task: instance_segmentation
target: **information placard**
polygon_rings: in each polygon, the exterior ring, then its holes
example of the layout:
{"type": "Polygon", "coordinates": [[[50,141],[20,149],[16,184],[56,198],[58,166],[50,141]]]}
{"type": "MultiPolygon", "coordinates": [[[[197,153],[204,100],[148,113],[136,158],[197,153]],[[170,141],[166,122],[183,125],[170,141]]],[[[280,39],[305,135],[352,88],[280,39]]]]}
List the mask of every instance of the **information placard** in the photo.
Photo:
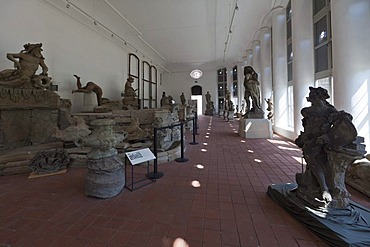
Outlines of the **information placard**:
{"type": "Polygon", "coordinates": [[[132,165],[134,165],[148,161],[156,159],[156,158],[149,148],[145,148],[145,149],[138,150],[124,153],[129,160],[132,165]]]}

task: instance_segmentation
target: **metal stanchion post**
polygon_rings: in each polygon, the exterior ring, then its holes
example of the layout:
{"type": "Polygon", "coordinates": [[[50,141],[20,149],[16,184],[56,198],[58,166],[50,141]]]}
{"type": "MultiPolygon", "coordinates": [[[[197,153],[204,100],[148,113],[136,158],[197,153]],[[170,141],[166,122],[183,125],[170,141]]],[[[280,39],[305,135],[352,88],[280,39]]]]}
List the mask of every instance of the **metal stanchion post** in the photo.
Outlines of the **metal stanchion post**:
{"type": "Polygon", "coordinates": [[[192,121],[193,127],[192,135],[193,137],[193,141],[188,144],[193,145],[195,145],[200,144],[196,142],[195,137],[196,127],[195,120],[195,116],[192,121]]]}
{"type": "Polygon", "coordinates": [[[158,172],[157,165],[158,167],[157,158],[157,128],[154,128],[154,157],[155,155],[156,159],[154,159],[154,172],[148,174],[148,178],[155,179],[156,179],[160,178],[164,176],[164,173],[162,172],[158,172]]]}
{"type": "Polygon", "coordinates": [[[186,158],[184,158],[184,125],[185,124],[181,123],[181,130],[180,128],[181,132],[181,156],[180,158],[176,158],[175,161],[180,162],[186,162],[189,160],[186,158]]]}
{"type": "Polygon", "coordinates": [[[199,135],[198,132],[198,120],[197,122],[198,118],[197,112],[194,112],[195,126],[195,134],[198,135],[199,135]]]}

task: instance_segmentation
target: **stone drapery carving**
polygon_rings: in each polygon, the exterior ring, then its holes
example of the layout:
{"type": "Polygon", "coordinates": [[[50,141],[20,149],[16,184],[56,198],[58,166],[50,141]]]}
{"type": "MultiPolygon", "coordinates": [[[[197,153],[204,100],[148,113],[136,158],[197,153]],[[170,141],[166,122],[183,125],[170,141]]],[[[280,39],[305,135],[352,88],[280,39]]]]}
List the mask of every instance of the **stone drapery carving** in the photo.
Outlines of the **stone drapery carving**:
{"type": "Polygon", "coordinates": [[[34,156],[30,162],[29,166],[33,172],[33,173],[38,174],[46,174],[53,173],[66,169],[70,162],[70,158],[68,154],[65,150],[51,150],[47,151],[43,151],[38,153],[34,156]]]}

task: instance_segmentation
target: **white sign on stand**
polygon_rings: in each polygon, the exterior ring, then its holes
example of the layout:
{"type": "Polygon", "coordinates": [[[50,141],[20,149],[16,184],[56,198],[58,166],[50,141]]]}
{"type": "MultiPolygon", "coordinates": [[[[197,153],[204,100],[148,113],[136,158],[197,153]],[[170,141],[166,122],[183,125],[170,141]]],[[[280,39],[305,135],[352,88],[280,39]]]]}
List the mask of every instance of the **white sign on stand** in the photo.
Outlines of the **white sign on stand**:
{"type": "Polygon", "coordinates": [[[155,159],[157,159],[156,158],[149,148],[145,148],[145,149],[138,150],[125,153],[131,164],[134,165],[138,164],[155,159]]]}

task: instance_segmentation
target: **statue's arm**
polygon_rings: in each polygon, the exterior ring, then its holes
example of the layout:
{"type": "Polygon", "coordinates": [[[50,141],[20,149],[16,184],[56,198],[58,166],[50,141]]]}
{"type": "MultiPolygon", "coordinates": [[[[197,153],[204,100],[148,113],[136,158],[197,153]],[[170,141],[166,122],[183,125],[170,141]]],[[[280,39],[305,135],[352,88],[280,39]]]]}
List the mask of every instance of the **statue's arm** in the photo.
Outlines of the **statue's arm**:
{"type": "Polygon", "coordinates": [[[45,64],[44,59],[40,59],[39,65],[42,67],[42,75],[47,75],[48,69],[47,65],[45,64]]]}
{"type": "Polygon", "coordinates": [[[16,52],[16,54],[8,53],[7,55],[7,59],[8,59],[14,63],[14,67],[19,70],[20,68],[21,70],[21,67],[19,61],[18,62],[17,58],[21,58],[22,57],[21,54],[17,54],[16,52]]]}

